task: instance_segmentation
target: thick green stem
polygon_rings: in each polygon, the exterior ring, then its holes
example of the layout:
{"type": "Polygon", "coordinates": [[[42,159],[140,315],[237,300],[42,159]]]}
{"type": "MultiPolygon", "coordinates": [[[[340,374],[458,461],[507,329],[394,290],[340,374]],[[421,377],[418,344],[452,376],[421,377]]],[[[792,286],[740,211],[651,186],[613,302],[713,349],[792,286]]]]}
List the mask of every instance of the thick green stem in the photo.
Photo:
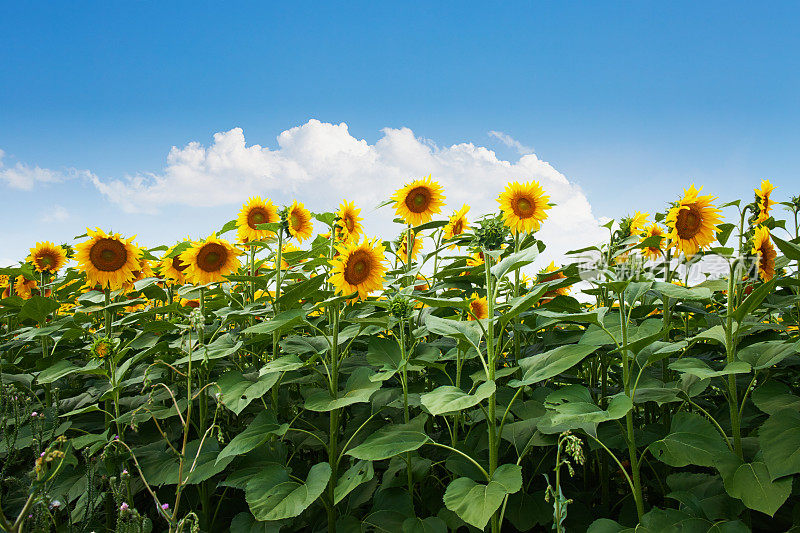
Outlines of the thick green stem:
{"type": "MultiPolygon", "coordinates": [[[[483,250],[485,259],[484,263],[485,267],[487,302],[487,311],[488,315],[486,333],[487,364],[488,368],[487,381],[494,381],[496,362],[494,340],[494,326],[495,322],[494,311],[494,285],[491,270],[491,256],[483,250]]],[[[494,393],[488,398],[488,408],[487,419],[489,446],[489,475],[493,475],[498,465],[498,449],[496,421],[496,394],[494,393]]],[[[491,532],[496,533],[500,530],[499,515],[496,511],[491,519],[491,532]]]]}
{"type": "MultiPolygon", "coordinates": [[[[736,281],[738,277],[738,270],[737,261],[733,261],[729,275],[727,301],[727,314],[725,328],[725,341],[727,364],[734,363],[736,354],[735,346],[736,342],[733,330],[733,317],[736,281]]],[[[729,408],[734,444],[734,452],[741,458],[743,457],[741,437],[740,416],[736,379],[734,374],[729,374],[727,384],[728,388],[729,402],[729,408]]]]}
{"type": "MultiPolygon", "coordinates": [[[[330,413],[328,457],[332,472],[328,487],[328,493],[329,505],[327,509],[328,529],[329,533],[335,533],[337,515],[335,505],[335,490],[338,480],[338,463],[339,459],[338,444],[339,422],[340,409],[333,409],[330,413]]],[[[331,311],[332,339],[330,354],[330,389],[332,398],[338,398],[339,362],[338,344],[339,326],[339,308],[336,304],[331,311]]]]}

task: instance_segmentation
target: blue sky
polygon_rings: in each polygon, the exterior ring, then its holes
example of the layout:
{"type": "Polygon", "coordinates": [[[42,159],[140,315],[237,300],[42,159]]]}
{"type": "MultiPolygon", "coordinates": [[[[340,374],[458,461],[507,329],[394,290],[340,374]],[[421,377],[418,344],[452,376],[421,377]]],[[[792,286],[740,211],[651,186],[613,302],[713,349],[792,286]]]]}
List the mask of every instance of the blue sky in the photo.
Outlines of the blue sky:
{"type": "MultiPolygon", "coordinates": [[[[65,240],[94,225],[137,234],[151,246],[186,234],[205,235],[236,214],[241,201],[234,195],[199,208],[189,200],[155,201],[148,215],[124,211],[124,198],[153,198],[160,189],[142,191],[125,180],[131,177],[171,176],[166,154],[193,141],[209,148],[215,133],[241,128],[246,142],[278,151],[277,135],[315,119],[324,124],[347,123],[349,136],[377,148],[387,129],[409,128],[421,144],[443,149],[464,143],[495,150],[497,159],[516,165],[521,153],[488,132],[503,132],[547,162],[571,183],[562,203],[580,192],[590,205],[591,217],[618,217],[636,209],[655,213],[692,181],[725,200],[750,196],[761,178],[769,178],[778,186],[779,200],[797,192],[800,136],[799,4],[774,2],[761,6],[733,2],[495,3],[439,2],[423,7],[370,2],[323,6],[316,3],[274,3],[82,2],[78,3],[5,3],[0,18],[0,140],[3,205],[0,260],[16,259],[34,240],[65,240]],[[38,167],[54,179],[36,180],[28,190],[13,186],[7,171],[18,166],[27,173],[38,167]],[[120,183],[115,192],[104,192],[96,183],[120,183]]],[[[302,159],[308,180],[284,187],[275,184],[293,180],[280,174],[233,185],[226,181],[238,167],[210,176],[198,194],[215,198],[214,179],[220,191],[240,190],[241,200],[264,184],[264,194],[284,203],[306,191],[340,191],[335,184],[315,187],[325,170],[309,171],[321,158],[302,159]]],[[[308,136],[289,156],[302,158],[316,146],[339,142],[323,133],[308,136]]],[[[453,189],[471,185],[461,169],[443,179],[453,189]]],[[[393,166],[392,183],[417,166],[393,166]]],[[[363,187],[380,189],[381,173],[376,170],[363,187]]],[[[439,168],[446,174],[455,155],[448,153],[439,168]]]]}

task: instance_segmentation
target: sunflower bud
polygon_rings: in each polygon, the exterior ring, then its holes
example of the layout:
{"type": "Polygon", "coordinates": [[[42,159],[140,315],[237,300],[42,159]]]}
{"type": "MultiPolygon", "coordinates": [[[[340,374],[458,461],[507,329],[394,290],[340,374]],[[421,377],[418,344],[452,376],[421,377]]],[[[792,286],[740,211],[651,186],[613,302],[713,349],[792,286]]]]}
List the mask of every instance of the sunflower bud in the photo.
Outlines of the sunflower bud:
{"type": "Polygon", "coordinates": [[[392,316],[398,319],[402,319],[407,318],[411,314],[413,307],[409,299],[405,296],[397,295],[392,300],[390,306],[390,312],[392,316]]]}
{"type": "Polygon", "coordinates": [[[99,359],[105,359],[113,355],[116,347],[114,340],[109,337],[99,337],[93,342],[90,349],[92,356],[99,359]]]}
{"type": "Polygon", "coordinates": [[[495,250],[500,249],[508,234],[508,229],[499,218],[492,218],[480,221],[480,225],[475,231],[475,235],[477,243],[482,249],[495,250]]]}

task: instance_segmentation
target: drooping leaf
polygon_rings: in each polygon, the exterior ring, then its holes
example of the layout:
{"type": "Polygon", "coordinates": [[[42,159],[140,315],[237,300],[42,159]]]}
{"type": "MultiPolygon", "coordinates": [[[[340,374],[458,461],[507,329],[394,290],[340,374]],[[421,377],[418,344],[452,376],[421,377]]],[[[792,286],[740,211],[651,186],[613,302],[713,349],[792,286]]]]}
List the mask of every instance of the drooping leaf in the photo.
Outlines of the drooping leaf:
{"type": "Polygon", "coordinates": [[[763,454],[763,458],[770,474],[770,479],[774,480],[784,476],[800,473],[800,412],[794,409],[782,409],[769,417],[759,430],[759,441],[763,454]]]}
{"type": "Polygon", "coordinates": [[[346,384],[344,391],[340,391],[336,398],[332,397],[329,391],[325,390],[316,391],[306,398],[305,404],[305,408],[311,411],[325,412],[340,408],[357,403],[363,403],[368,402],[370,398],[381,386],[381,382],[369,379],[374,373],[370,368],[364,367],[360,367],[351,375],[346,384]]]}
{"type": "Polygon", "coordinates": [[[573,367],[590,354],[597,350],[599,346],[589,346],[573,344],[560,346],[549,351],[519,360],[518,364],[524,373],[520,380],[513,380],[508,384],[513,387],[519,387],[534,384],[552,378],[573,367]]]}
{"type": "Polygon", "coordinates": [[[260,521],[272,521],[295,517],[299,515],[307,508],[323,493],[331,475],[331,467],[326,461],[312,466],[304,483],[300,483],[289,479],[288,474],[284,469],[279,467],[266,469],[248,482],[246,492],[246,500],[254,516],[260,521]]]}
{"type": "Polygon", "coordinates": [[[494,381],[488,381],[483,383],[471,394],[465,392],[460,388],[452,386],[442,386],[432,391],[421,396],[421,403],[433,416],[459,411],[473,407],[491,396],[496,391],[496,386],[494,381]]]}
{"type": "Polygon", "coordinates": [[[365,439],[362,443],[346,452],[349,455],[357,459],[375,461],[387,459],[400,454],[418,449],[431,439],[423,431],[426,416],[422,416],[405,424],[391,425],[380,429],[365,439]]]}
{"type": "Polygon", "coordinates": [[[229,371],[221,376],[216,383],[220,389],[220,401],[232,411],[238,415],[254,400],[262,396],[278,381],[280,374],[276,372],[258,376],[254,373],[245,375],[237,371],[229,371]]]}
{"type": "Polygon", "coordinates": [[[498,467],[488,484],[479,483],[467,477],[458,478],[449,484],[444,495],[444,501],[447,508],[455,513],[463,520],[469,524],[482,530],[496,510],[500,507],[505,497],[520,490],[522,486],[521,466],[506,464],[498,467]]]}
{"type": "Polygon", "coordinates": [[[256,417],[243,431],[235,436],[220,453],[217,459],[219,461],[231,456],[235,456],[244,454],[254,449],[268,440],[271,435],[282,436],[289,428],[289,424],[279,424],[274,414],[270,411],[262,411],[256,417]]]}
{"type": "Polygon", "coordinates": [[[334,503],[337,504],[357,487],[361,484],[370,480],[374,477],[374,469],[371,461],[359,460],[352,465],[346,472],[339,477],[334,492],[334,503]]]}
{"type": "Polygon", "coordinates": [[[691,464],[709,467],[714,466],[718,457],[727,454],[729,450],[721,435],[709,421],[695,413],[680,412],[673,417],[669,434],[662,439],[651,444],[650,451],[659,460],[673,467],[683,467],[691,464]]]}

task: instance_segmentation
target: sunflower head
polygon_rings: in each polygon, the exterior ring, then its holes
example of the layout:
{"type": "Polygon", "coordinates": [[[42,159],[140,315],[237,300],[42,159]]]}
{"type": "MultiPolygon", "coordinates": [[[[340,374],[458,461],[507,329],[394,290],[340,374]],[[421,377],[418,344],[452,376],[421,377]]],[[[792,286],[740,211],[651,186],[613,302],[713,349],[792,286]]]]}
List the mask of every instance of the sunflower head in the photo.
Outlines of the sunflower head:
{"type": "Polygon", "coordinates": [[[644,229],[649,214],[636,211],[632,216],[623,218],[620,222],[620,231],[623,239],[632,236],[637,236],[641,234],[644,229]]]}
{"type": "Polygon", "coordinates": [[[546,211],[552,207],[548,203],[550,198],[545,195],[543,190],[537,181],[523,183],[515,182],[509,183],[498,199],[506,226],[516,233],[536,231],[540,228],[541,224],[547,217],[546,211]]]}
{"type": "MultiPolygon", "coordinates": [[[[444,238],[448,240],[456,237],[467,231],[469,227],[466,215],[471,208],[465,204],[461,208],[452,215],[444,229],[444,238]]],[[[456,245],[450,245],[451,250],[456,245]]]]}
{"type": "Polygon", "coordinates": [[[386,267],[384,257],[385,248],[377,239],[365,240],[361,243],[342,244],[337,247],[338,255],[330,261],[332,268],[329,281],[341,295],[348,295],[358,291],[358,298],[365,299],[371,292],[382,289],[386,267]]]}
{"type": "Polygon", "coordinates": [[[180,253],[174,253],[179,244],[176,244],[168,249],[160,261],[158,266],[161,276],[170,283],[182,285],[186,283],[186,279],[184,273],[187,267],[181,260],[180,253]]]}
{"type": "Polygon", "coordinates": [[[4,288],[8,286],[9,286],[9,276],[7,275],[0,275],[0,288],[4,288]]]}
{"type": "Polygon", "coordinates": [[[678,251],[682,251],[687,258],[691,257],[700,250],[709,247],[716,239],[717,224],[720,220],[720,211],[712,203],[716,198],[709,195],[698,196],[702,188],[696,189],[693,184],[689,189],[684,189],[684,195],[669,211],[666,218],[666,223],[670,230],[668,236],[670,242],[678,251]]]}
{"type": "Polygon", "coordinates": [[[16,277],[14,285],[14,290],[17,295],[26,300],[31,298],[36,290],[38,290],[38,283],[32,279],[28,279],[21,275],[16,277]]]}
{"type": "Polygon", "coordinates": [[[140,269],[133,272],[133,279],[124,286],[125,290],[130,291],[134,289],[135,282],[148,278],[155,277],[155,274],[150,264],[149,260],[145,259],[140,259],[140,269]]]}
{"type": "Polygon", "coordinates": [[[773,204],[771,200],[771,194],[775,187],[775,186],[771,184],[769,180],[761,180],[761,187],[754,190],[756,197],[756,205],[758,206],[759,212],[757,217],[754,223],[759,224],[765,221],[769,218],[770,214],[769,214],[773,204]]]}
{"type": "Polygon", "coordinates": [[[30,255],[27,260],[33,264],[36,271],[44,273],[55,273],[63,267],[66,261],[66,252],[62,247],[46,241],[36,243],[35,247],[30,249],[30,255]]]}
{"type": "Polygon", "coordinates": [[[363,218],[359,216],[361,209],[355,207],[354,202],[350,202],[343,200],[336,214],[338,220],[336,222],[338,238],[343,241],[348,242],[352,239],[358,240],[359,236],[363,235],[364,231],[361,222],[363,218]]]}
{"type": "Polygon", "coordinates": [[[305,208],[303,204],[295,200],[292,205],[284,210],[282,218],[284,225],[291,236],[296,238],[300,242],[309,238],[313,235],[313,226],[311,214],[309,210],[305,208]]]}
{"type": "Polygon", "coordinates": [[[413,230],[409,231],[404,231],[399,240],[397,255],[398,255],[402,263],[407,264],[409,252],[407,243],[409,234],[410,232],[413,244],[411,252],[411,260],[412,264],[417,258],[423,247],[423,241],[422,237],[417,235],[413,230]]]}
{"type": "Polygon", "coordinates": [[[270,200],[263,201],[260,196],[252,197],[242,207],[238,215],[236,223],[237,227],[237,233],[239,242],[245,243],[253,241],[262,241],[274,235],[272,231],[257,228],[259,224],[275,223],[280,221],[276,208],[270,200]]]}
{"type": "Polygon", "coordinates": [[[410,225],[415,226],[428,222],[435,213],[440,213],[445,199],[442,186],[431,179],[430,175],[425,178],[414,180],[395,192],[391,198],[394,202],[394,208],[397,215],[410,225]]]}
{"type": "Polygon", "coordinates": [[[188,282],[198,285],[221,282],[225,281],[225,277],[238,269],[241,264],[237,256],[241,253],[226,240],[217,238],[214,233],[203,241],[196,242],[180,255],[180,261],[187,267],[184,274],[188,282]]]}
{"type": "MultiPolygon", "coordinates": [[[[664,233],[661,227],[657,224],[653,224],[646,227],[643,235],[641,241],[642,242],[651,237],[661,237],[661,242],[663,245],[664,239],[664,233]]],[[[643,253],[648,259],[657,260],[661,257],[661,251],[662,247],[660,246],[648,246],[643,249],[643,253]]]]}
{"type": "Polygon", "coordinates": [[[753,239],[753,244],[752,253],[758,256],[758,265],[759,277],[764,281],[770,281],[775,275],[775,261],[777,253],[771,241],[769,229],[763,226],[756,227],[753,239]]]}
{"type": "Polygon", "coordinates": [[[133,242],[133,237],[126,239],[117,234],[106,233],[99,228],[92,230],[87,228],[88,240],[76,245],[76,257],[79,269],[85,273],[88,281],[92,286],[99,285],[103,288],[114,290],[121,288],[133,279],[135,271],[141,270],[140,265],[141,250],[133,242]]]}
{"type": "Polygon", "coordinates": [[[106,359],[113,355],[116,348],[116,345],[113,339],[108,337],[99,337],[94,340],[90,348],[90,351],[93,357],[100,359],[106,359]]]}
{"type": "MultiPolygon", "coordinates": [[[[285,243],[282,248],[281,259],[281,269],[284,270],[288,269],[290,265],[286,258],[285,254],[288,252],[296,252],[301,250],[297,247],[290,243],[285,243]]],[[[277,253],[276,258],[277,260],[277,253]]]]}
{"type": "MultiPolygon", "coordinates": [[[[564,279],[567,277],[556,267],[555,263],[551,261],[552,262],[539,273],[539,282],[542,283],[564,279]]],[[[543,301],[548,301],[558,295],[568,295],[570,291],[570,287],[562,287],[546,292],[543,296],[543,301]]]]}
{"type": "Polygon", "coordinates": [[[488,303],[486,297],[480,298],[477,293],[473,293],[470,300],[470,309],[469,320],[480,320],[488,318],[488,303]]]}

